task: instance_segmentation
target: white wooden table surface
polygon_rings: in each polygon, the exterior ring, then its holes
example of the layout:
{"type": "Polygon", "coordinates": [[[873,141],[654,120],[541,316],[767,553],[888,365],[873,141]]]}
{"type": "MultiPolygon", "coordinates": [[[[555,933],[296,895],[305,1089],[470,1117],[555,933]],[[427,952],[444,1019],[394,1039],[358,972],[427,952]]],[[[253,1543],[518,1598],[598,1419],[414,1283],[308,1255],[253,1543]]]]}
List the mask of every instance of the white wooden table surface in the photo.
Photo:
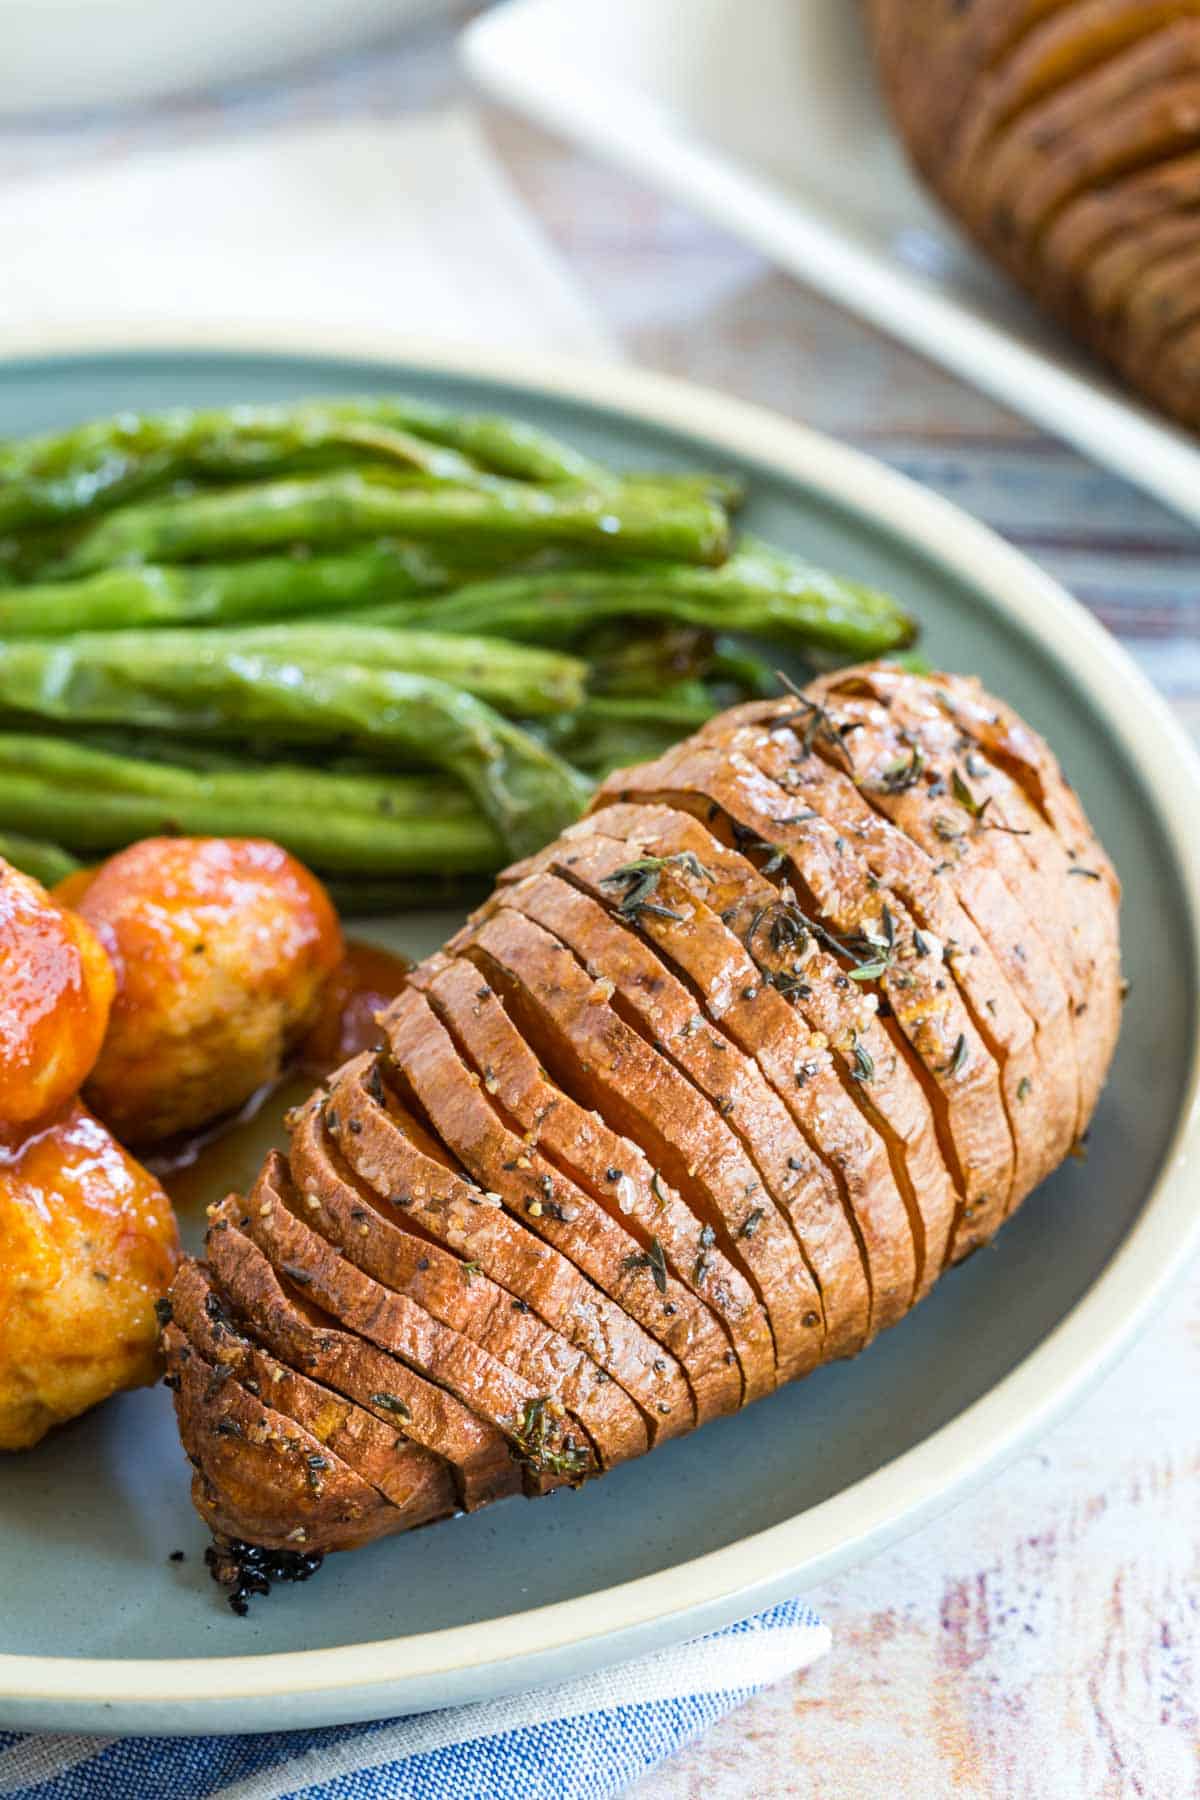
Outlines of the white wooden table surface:
{"type": "MultiPolygon", "coordinates": [[[[636,1800],[726,1800],[794,1795],[806,1800],[1070,1800],[1181,1800],[1200,1791],[1200,1273],[1194,1269],[1117,1373],[1063,1425],[977,1495],[919,1535],[808,1595],[834,1628],[835,1651],[817,1670],[750,1703],[636,1788],[636,1800]]],[[[489,109],[485,127],[506,168],[620,343],[633,359],[769,405],[873,451],[982,516],[1067,584],[1118,634],[1200,740],[1200,534],[1015,417],[771,270],[758,255],[674,205],[517,121],[489,109]]],[[[459,89],[443,34],[300,75],[265,101],[272,120],[396,113],[450,99],[459,89]]],[[[216,134],[234,114],[261,111],[265,100],[223,97],[153,110],[85,134],[109,155],[216,134]]],[[[72,163],[79,135],[50,127],[0,141],[0,178],[72,163]]]]}

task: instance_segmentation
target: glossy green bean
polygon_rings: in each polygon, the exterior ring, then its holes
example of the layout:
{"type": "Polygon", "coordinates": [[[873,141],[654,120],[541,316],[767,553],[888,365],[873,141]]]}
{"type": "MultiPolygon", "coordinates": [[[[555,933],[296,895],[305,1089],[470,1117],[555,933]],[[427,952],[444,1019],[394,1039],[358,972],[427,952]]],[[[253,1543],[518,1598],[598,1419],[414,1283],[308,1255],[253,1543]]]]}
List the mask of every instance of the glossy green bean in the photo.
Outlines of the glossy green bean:
{"type": "Polygon", "coordinates": [[[130,634],[99,634],[66,642],[0,642],[0,708],[16,719],[50,721],[74,726],[94,724],[227,739],[234,730],[286,743],[353,745],[381,763],[415,758],[454,774],[467,786],[514,856],[546,842],[576,816],[589,792],[580,775],[525,731],[470,694],[429,676],[343,664],[321,666],[258,650],[213,648],[184,658],[149,658],[128,652],[130,634]]]}
{"type": "Polygon", "coordinates": [[[77,858],[57,844],[36,837],[0,830],[0,859],[49,888],[73,873],[81,866],[77,858]]]}
{"type": "Polygon", "coordinates": [[[397,482],[357,470],[133,504],[98,519],[46,575],[60,578],[125,564],[229,559],[303,544],[324,547],[390,535],[519,547],[582,545],[622,554],[712,563],[721,561],[728,549],[728,515],[710,496],[645,481],[602,487],[579,485],[541,488],[497,478],[487,490],[421,482],[397,482]]]}
{"type": "Polygon", "coordinates": [[[470,480],[477,471],[543,483],[607,478],[600,466],[538,429],[497,415],[457,414],[399,397],[378,396],[208,410],[177,409],[157,414],[119,414],[59,432],[0,443],[0,533],[77,519],[190,477],[244,480],[300,467],[374,458],[440,479],[470,480]]]}
{"type": "Polygon", "coordinates": [[[81,578],[0,588],[0,637],[48,637],[84,631],[237,623],[307,615],[324,616],[404,597],[444,591],[497,565],[496,556],[463,554],[454,546],[390,541],[372,543],[321,556],[289,554],[197,566],[141,566],[106,568],[81,578]]]}
{"type": "Polygon", "coordinates": [[[398,601],[365,609],[361,616],[382,623],[413,625],[430,622],[435,608],[439,631],[482,631],[530,642],[568,644],[603,620],[617,618],[668,619],[714,631],[742,633],[792,645],[824,649],[849,659],[885,655],[913,642],[916,624],[891,597],[861,584],[848,581],[752,539],[743,538],[721,567],[703,568],[680,563],[565,570],[497,577],[465,585],[435,600],[398,601]]]}
{"type": "Polygon", "coordinates": [[[425,877],[435,881],[494,869],[505,848],[468,794],[454,781],[432,776],[332,775],[303,766],[276,765],[249,770],[211,772],[120,756],[67,740],[22,733],[0,733],[0,831],[48,830],[76,850],[107,853],[143,836],[178,834],[270,837],[319,870],[383,879],[425,877]]]}

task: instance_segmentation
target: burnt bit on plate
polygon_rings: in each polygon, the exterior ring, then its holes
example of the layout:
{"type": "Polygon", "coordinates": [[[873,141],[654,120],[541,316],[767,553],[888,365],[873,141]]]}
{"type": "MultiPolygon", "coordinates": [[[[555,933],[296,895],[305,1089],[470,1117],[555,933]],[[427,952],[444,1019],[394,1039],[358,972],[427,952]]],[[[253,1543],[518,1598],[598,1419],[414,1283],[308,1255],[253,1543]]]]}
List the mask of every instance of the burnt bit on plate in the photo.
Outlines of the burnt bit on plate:
{"type": "Polygon", "coordinates": [[[212,1580],[229,1590],[227,1598],[231,1610],[240,1617],[248,1615],[250,1599],[256,1595],[268,1596],[273,1582],[305,1582],[318,1572],[324,1561],[324,1553],[315,1551],[269,1549],[237,1539],[215,1537],[203,1555],[212,1580]]]}

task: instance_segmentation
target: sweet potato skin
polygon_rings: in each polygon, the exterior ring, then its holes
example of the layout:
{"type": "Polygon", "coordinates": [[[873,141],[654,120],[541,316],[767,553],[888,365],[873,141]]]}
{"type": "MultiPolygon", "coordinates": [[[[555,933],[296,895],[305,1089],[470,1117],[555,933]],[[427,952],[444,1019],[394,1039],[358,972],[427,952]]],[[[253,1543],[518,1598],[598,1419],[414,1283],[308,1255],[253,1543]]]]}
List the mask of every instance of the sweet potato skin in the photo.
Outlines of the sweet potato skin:
{"type": "Polygon", "coordinates": [[[182,1270],[172,1292],[173,1325],[185,1334],[189,1348],[213,1367],[212,1381],[220,1388],[232,1382],[257,1399],[266,1399],[274,1410],[303,1428],[404,1514],[410,1528],[455,1511],[454,1481],[448,1465],[369,1412],[276,1360],[241,1332],[207,1270],[194,1262],[182,1270]]]}
{"type": "Polygon", "coordinates": [[[909,156],[947,209],[978,243],[1071,332],[1145,398],[1194,428],[1200,426],[1200,394],[1195,383],[1180,379],[1174,338],[1194,317],[1195,261],[1167,267],[1149,235],[1142,255],[1138,247],[1166,203],[1185,212],[1200,206],[1200,4],[1193,0],[1039,0],[1027,5],[953,4],[953,0],[869,0],[868,17],[882,85],[909,156]],[[1118,264],[1120,304],[1114,304],[1110,280],[1092,281],[1093,262],[1124,233],[1130,241],[1128,257],[1118,264]]]}
{"type": "Polygon", "coordinates": [[[235,1380],[223,1379],[224,1365],[207,1362],[173,1323],[166,1328],[163,1340],[182,1441],[194,1468],[193,1500],[213,1532],[281,1550],[355,1548],[398,1528],[405,1515],[298,1424],[252,1395],[235,1380]]]}
{"type": "Polygon", "coordinates": [[[443,1460],[451,1472],[457,1506],[468,1512],[519,1490],[520,1483],[504,1435],[455,1399],[365,1340],[337,1327],[335,1319],[286,1291],[263,1251],[240,1229],[241,1202],[230,1201],[217,1208],[206,1240],[206,1268],[222,1301],[228,1304],[255,1342],[289,1367],[301,1369],[336,1393],[358,1404],[386,1424],[401,1420],[405,1438],[443,1460]]]}

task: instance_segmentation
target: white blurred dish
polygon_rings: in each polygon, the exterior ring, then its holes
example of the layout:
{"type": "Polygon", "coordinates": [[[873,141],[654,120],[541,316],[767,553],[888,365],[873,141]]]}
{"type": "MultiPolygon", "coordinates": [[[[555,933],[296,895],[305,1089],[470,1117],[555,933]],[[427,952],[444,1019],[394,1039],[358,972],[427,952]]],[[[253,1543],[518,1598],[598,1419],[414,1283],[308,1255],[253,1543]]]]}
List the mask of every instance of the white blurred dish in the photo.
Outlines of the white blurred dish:
{"type": "Polygon", "coordinates": [[[1152,493],[1193,520],[1200,521],[1200,443],[1131,400],[967,246],[912,179],[879,104],[858,6],[851,0],[510,0],[471,25],[462,41],[467,66],[486,90],[641,176],[750,241],[800,278],[1152,493]]]}
{"type": "Polygon", "coordinates": [[[0,116],[123,104],[223,82],[255,78],[309,56],[363,43],[397,26],[445,9],[449,0],[0,0],[0,116]]]}

